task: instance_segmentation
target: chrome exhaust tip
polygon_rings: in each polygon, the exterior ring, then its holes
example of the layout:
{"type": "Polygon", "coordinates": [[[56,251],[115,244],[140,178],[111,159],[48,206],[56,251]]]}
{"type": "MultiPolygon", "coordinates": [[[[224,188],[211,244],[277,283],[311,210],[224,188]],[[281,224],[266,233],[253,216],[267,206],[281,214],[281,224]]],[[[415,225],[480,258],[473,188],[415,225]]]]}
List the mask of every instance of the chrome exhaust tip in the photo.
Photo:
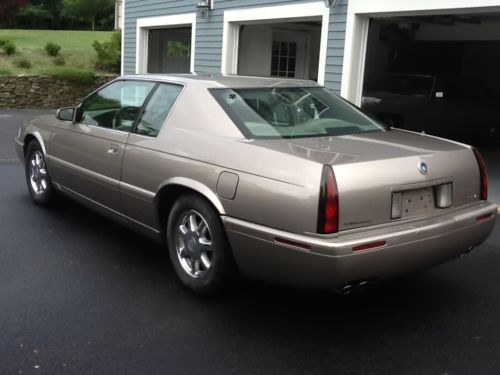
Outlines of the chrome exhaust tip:
{"type": "Polygon", "coordinates": [[[362,281],[357,284],[357,290],[360,292],[365,292],[369,285],[369,282],[367,281],[362,281]]]}
{"type": "Polygon", "coordinates": [[[344,296],[352,294],[354,292],[354,288],[352,284],[348,284],[343,286],[342,286],[339,291],[340,294],[344,296]]]}

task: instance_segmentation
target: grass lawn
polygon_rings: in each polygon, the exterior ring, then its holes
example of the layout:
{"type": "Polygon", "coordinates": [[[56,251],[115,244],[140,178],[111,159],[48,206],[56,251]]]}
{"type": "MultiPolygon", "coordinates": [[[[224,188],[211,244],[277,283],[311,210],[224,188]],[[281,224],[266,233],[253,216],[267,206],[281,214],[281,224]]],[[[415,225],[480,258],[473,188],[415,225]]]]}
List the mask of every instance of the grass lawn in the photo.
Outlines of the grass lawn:
{"type": "MultiPolygon", "coordinates": [[[[96,58],[96,53],[92,45],[95,39],[100,42],[108,41],[111,37],[112,32],[71,31],[63,30],[12,30],[0,29],[0,39],[7,39],[13,41],[17,48],[15,55],[8,56],[0,51],[0,75],[11,74],[38,74],[48,70],[54,70],[68,68],[90,70],[95,71],[94,65],[96,58]],[[55,59],[47,54],[44,48],[48,42],[59,44],[61,48],[59,55],[63,57],[65,62],[64,66],[59,66],[54,63],[55,59]],[[16,66],[16,63],[21,59],[26,59],[31,62],[31,68],[27,69],[16,66]]],[[[97,71],[96,73],[106,73],[97,71]]]]}

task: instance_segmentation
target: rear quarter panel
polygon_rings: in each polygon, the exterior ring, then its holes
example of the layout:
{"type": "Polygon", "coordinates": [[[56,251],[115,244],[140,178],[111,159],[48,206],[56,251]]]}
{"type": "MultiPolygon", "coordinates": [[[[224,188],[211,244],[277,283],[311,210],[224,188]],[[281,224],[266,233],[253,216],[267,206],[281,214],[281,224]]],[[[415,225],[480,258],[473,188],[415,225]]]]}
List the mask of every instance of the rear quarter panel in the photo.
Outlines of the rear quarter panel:
{"type": "Polygon", "coordinates": [[[254,145],[248,141],[204,134],[195,131],[170,127],[163,132],[161,140],[131,135],[125,152],[122,171],[123,199],[127,215],[156,229],[160,229],[163,224],[158,222],[158,215],[151,208],[156,194],[160,187],[175,178],[183,178],[204,185],[216,198],[223,209],[223,214],[270,227],[299,233],[316,231],[318,197],[321,168],[319,164],[287,155],[283,155],[254,145]],[[234,199],[228,199],[217,195],[217,181],[223,170],[238,175],[238,183],[234,199]]]}

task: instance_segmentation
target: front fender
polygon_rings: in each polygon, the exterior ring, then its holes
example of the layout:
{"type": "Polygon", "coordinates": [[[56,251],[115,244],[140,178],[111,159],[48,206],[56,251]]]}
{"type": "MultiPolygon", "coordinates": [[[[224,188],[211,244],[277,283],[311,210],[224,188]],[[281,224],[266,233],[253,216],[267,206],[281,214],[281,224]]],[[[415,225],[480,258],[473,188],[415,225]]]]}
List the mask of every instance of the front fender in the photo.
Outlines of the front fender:
{"type": "Polygon", "coordinates": [[[26,145],[26,138],[30,136],[32,136],[37,140],[41,147],[44,155],[45,157],[47,154],[45,144],[45,143],[41,134],[38,130],[32,131],[30,131],[30,128],[29,125],[25,132],[24,137],[23,136],[24,142],[23,147],[27,146],[26,145]]]}

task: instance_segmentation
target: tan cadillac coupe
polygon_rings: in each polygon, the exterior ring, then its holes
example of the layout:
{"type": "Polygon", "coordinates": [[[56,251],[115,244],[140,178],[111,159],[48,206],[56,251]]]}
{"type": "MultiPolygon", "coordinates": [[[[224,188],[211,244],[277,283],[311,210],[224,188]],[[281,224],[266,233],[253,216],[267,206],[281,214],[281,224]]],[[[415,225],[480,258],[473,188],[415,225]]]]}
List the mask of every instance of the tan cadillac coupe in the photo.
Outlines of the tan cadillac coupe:
{"type": "Polygon", "coordinates": [[[48,205],[60,194],[65,194],[165,244],[178,277],[188,288],[207,294],[222,290],[237,275],[302,287],[332,289],[347,293],[371,282],[429,267],[460,256],[484,241],[492,231],[497,215],[497,206],[487,201],[487,174],[484,161],[475,149],[465,145],[426,135],[384,127],[341,98],[311,81],[234,77],[142,75],[120,77],[91,94],[76,107],[60,109],[56,115],[44,116],[23,124],[15,141],[20,158],[25,161],[27,186],[33,200],[40,205],[48,205]]]}

